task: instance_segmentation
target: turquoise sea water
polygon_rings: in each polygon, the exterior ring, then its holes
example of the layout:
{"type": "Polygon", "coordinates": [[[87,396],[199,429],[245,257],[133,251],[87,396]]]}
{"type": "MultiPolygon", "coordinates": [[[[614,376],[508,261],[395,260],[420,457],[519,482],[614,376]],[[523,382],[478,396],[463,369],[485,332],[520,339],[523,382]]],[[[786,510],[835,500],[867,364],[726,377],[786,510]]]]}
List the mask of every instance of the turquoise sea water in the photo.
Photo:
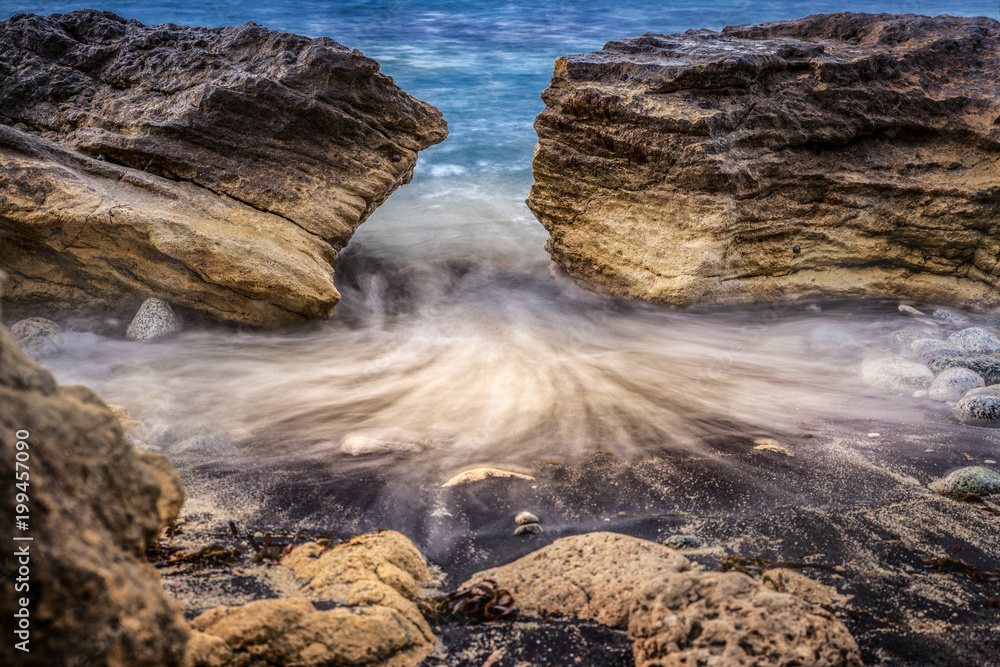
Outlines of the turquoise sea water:
{"type": "Polygon", "coordinates": [[[5,0],[0,3],[0,18],[19,12],[46,14],[94,6],[149,24],[169,22],[191,25],[222,26],[254,21],[272,29],[314,36],[328,36],[379,61],[406,91],[442,109],[452,129],[448,142],[422,155],[421,178],[512,174],[525,192],[530,185],[530,161],[534,139],[531,120],[543,108],[538,93],[546,87],[556,56],[600,49],[609,40],[649,32],[680,32],[690,28],[722,29],[725,25],[802,17],[808,14],[844,11],[1000,16],[1000,4],[995,0],[687,0],[659,1],[558,0],[553,2],[508,1],[470,2],[427,0],[421,2],[310,0],[267,1],[107,0],[102,2],[5,0]]]}

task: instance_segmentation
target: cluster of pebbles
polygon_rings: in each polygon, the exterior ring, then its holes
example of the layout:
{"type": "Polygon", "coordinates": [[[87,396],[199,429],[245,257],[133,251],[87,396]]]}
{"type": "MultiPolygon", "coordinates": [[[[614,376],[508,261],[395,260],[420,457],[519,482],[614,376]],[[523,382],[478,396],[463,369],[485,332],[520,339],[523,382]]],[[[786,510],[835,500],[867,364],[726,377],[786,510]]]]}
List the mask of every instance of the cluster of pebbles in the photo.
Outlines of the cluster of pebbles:
{"type": "Polygon", "coordinates": [[[891,343],[898,354],[865,359],[861,368],[862,378],[870,385],[888,390],[911,392],[914,397],[924,397],[953,405],[956,417],[965,423],[988,426],[1000,426],[1000,341],[994,328],[986,324],[972,326],[966,317],[948,310],[936,310],[928,319],[923,313],[909,306],[900,306],[900,310],[918,318],[919,327],[907,327],[892,333],[891,343]]]}
{"type": "Polygon", "coordinates": [[[515,518],[515,523],[519,525],[514,532],[514,536],[539,534],[543,532],[542,526],[540,525],[538,517],[532,513],[527,511],[522,511],[517,514],[515,518]]]}

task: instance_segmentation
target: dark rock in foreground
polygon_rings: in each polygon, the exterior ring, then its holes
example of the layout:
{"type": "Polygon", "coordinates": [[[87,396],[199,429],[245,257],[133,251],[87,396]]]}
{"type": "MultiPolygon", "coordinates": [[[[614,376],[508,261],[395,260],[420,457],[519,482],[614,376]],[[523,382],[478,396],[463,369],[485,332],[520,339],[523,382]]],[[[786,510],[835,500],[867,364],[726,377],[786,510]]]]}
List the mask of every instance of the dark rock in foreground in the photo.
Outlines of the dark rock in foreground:
{"type": "Polygon", "coordinates": [[[547,250],[571,275],[603,291],[678,306],[702,302],[767,301],[805,297],[894,296],[983,308],[1000,303],[1000,232],[996,227],[1000,130],[1000,89],[990,73],[1000,66],[1000,24],[991,19],[843,13],[785,21],[664,35],[649,34],[608,43],[601,52],[559,57],[536,127],[539,139],[533,167],[535,182],[527,203],[550,234],[547,250]]]}
{"type": "Polygon", "coordinates": [[[25,357],[7,332],[0,327],[0,471],[6,481],[0,504],[6,526],[3,542],[6,564],[17,576],[4,577],[0,585],[0,611],[11,629],[22,598],[27,600],[29,636],[19,638],[9,631],[0,649],[0,664],[46,667],[57,665],[124,665],[181,666],[189,632],[177,603],[166,598],[156,571],[144,559],[143,552],[165,523],[174,521],[183,501],[183,488],[177,474],[163,455],[140,452],[127,441],[115,416],[99,398],[84,387],[58,387],[50,374],[25,357]],[[14,648],[22,639],[28,639],[28,653],[14,648]],[[14,526],[16,515],[28,516],[24,526],[14,526]],[[27,548],[27,556],[13,556],[18,550],[27,548]],[[32,538],[12,541],[11,536],[32,538]]]}
{"type": "Polygon", "coordinates": [[[48,17],[20,14],[0,23],[0,140],[0,266],[12,274],[7,309],[18,317],[59,309],[71,313],[113,312],[132,314],[145,297],[153,296],[227,320],[260,326],[330,316],[339,298],[329,265],[360,223],[399,186],[411,179],[418,151],[446,138],[446,126],[438,110],[404,93],[372,60],[327,38],[314,39],[272,31],[253,23],[224,28],[195,28],[167,24],[149,27],[107,12],[87,10],[48,17]]]}

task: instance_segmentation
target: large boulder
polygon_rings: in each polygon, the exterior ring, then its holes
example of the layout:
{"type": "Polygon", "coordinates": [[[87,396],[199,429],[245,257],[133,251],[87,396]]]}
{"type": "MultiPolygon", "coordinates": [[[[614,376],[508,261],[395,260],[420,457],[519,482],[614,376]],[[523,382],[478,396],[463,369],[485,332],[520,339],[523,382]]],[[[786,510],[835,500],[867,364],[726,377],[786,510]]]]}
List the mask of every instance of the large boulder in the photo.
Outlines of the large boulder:
{"type": "Polygon", "coordinates": [[[328,550],[315,542],[296,547],[281,563],[291,569],[305,599],[278,599],[254,601],[237,607],[217,607],[199,616],[191,623],[196,630],[188,651],[188,667],[241,667],[253,658],[275,665],[415,667],[431,652],[436,638],[414,602],[421,586],[430,576],[424,557],[408,538],[391,530],[355,537],[328,550]],[[336,607],[319,610],[309,600],[336,607]]]}
{"type": "Polygon", "coordinates": [[[763,301],[809,297],[894,296],[980,308],[1000,304],[1000,227],[996,225],[1000,176],[1000,84],[989,73],[1000,67],[1000,24],[992,19],[844,13],[670,35],[649,34],[608,43],[602,51],[559,58],[536,125],[538,140],[533,167],[535,181],[527,203],[551,235],[546,248],[567,273],[603,291],[678,306],[704,302],[763,301]]]}
{"type": "Polygon", "coordinates": [[[188,634],[179,605],[165,597],[157,572],[145,561],[144,552],[164,524],[175,520],[184,498],[179,476],[162,454],[142,453],[126,440],[116,417],[94,393],[83,387],[58,387],[51,375],[20,352],[7,332],[0,327],[0,473],[6,481],[0,504],[6,527],[3,542],[5,568],[12,571],[0,581],[0,614],[9,622],[20,612],[22,599],[27,602],[27,637],[8,636],[0,647],[0,664],[46,667],[58,665],[124,666],[128,665],[181,666],[188,634]],[[23,652],[14,646],[25,638],[30,652],[23,652]],[[26,515],[25,525],[14,525],[15,515],[26,515]]]}
{"type": "Polygon", "coordinates": [[[361,222],[398,187],[411,179],[418,151],[443,140],[448,132],[439,110],[402,92],[374,61],[327,38],[314,39],[272,31],[253,23],[223,28],[194,28],[170,24],[149,26],[106,12],[87,10],[43,17],[19,14],[0,23],[0,168],[0,266],[12,273],[8,314],[111,312],[129,318],[145,298],[152,296],[226,320],[261,326],[330,316],[339,298],[330,264],[361,222]]]}
{"type": "Polygon", "coordinates": [[[776,591],[740,573],[699,572],[670,575],[650,581],[638,591],[638,598],[630,616],[629,631],[632,637],[636,667],[681,667],[689,665],[716,665],[720,667],[779,667],[787,665],[809,665],[815,667],[861,667],[860,652],[856,643],[842,623],[829,611],[790,594],[776,591]]]}
{"type": "Polygon", "coordinates": [[[674,550],[656,543],[615,533],[597,532],[562,538],[509,564],[477,573],[464,583],[461,588],[485,581],[494,581],[498,588],[509,590],[520,610],[538,616],[559,615],[584,619],[592,619],[614,628],[626,628],[637,589],[650,579],[662,574],[686,571],[691,567],[689,561],[674,550]]]}

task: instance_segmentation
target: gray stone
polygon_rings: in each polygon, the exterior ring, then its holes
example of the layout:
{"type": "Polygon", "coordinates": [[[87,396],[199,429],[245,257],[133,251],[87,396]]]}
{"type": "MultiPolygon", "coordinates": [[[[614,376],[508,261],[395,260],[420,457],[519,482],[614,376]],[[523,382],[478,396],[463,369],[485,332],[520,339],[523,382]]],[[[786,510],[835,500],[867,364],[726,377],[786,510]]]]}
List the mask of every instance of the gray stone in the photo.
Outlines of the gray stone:
{"type": "Polygon", "coordinates": [[[963,356],[967,353],[957,347],[946,342],[935,339],[925,338],[911,342],[910,348],[908,356],[919,363],[926,364],[939,357],[956,357],[963,356]]]}
{"type": "Polygon", "coordinates": [[[890,357],[870,360],[864,363],[862,367],[862,375],[866,383],[883,389],[898,390],[913,390],[928,386],[934,381],[934,375],[927,367],[909,360],[897,357],[890,357]]]}
{"type": "Polygon", "coordinates": [[[539,523],[538,517],[532,513],[527,511],[522,511],[516,515],[515,519],[515,523],[520,525],[531,524],[535,524],[539,523]]]}
{"type": "Polygon", "coordinates": [[[670,536],[663,540],[662,544],[667,547],[677,550],[696,549],[702,547],[702,542],[699,536],[687,534],[676,534],[670,536]]]}
{"type": "Polygon", "coordinates": [[[957,332],[953,334],[948,338],[948,342],[954,346],[970,354],[976,354],[1000,352],[1000,340],[993,334],[987,330],[980,327],[970,327],[957,332]]]}
{"type": "Polygon", "coordinates": [[[982,377],[970,370],[958,367],[953,367],[942,372],[931,385],[928,391],[929,398],[939,401],[957,401],[972,389],[985,387],[985,383],[982,377]]]}
{"type": "Polygon", "coordinates": [[[991,426],[1000,426],[1000,385],[994,385],[983,388],[971,389],[965,396],[959,400],[955,410],[956,414],[961,421],[972,424],[991,426]]]}
{"type": "Polygon", "coordinates": [[[966,368],[976,373],[982,377],[987,385],[1000,384],[1000,358],[987,355],[977,355],[961,357],[937,357],[928,363],[929,369],[935,373],[940,373],[949,368],[966,368]]]}
{"type": "Polygon", "coordinates": [[[930,484],[929,488],[940,493],[971,493],[981,495],[989,495],[1000,493],[1000,473],[988,468],[976,466],[957,469],[943,478],[938,479],[930,484]]]}
{"type": "Polygon", "coordinates": [[[932,318],[958,325],[964,325],[969,323],[969,319],[965,316],[946,309],[938,309],[932,312],[932,318]]]}
{"type": "Polygon", "coordinates": [[[179,327],[176,318],[170,305],[161,299],[152,297],[145,300],[131,322],[126,332],[126,338],[135,341],[149,341],[176,331],[179,327]]]}
{"type": "Polygon", "coordinates": [[[41,359],[55,354],[61,349],[62,341],[62,329],[58,324],[48,319],[37,317],[31,317],[17,322],[11,326],[10,331],[17,345],[25,352],[35,359],[41,359]]]}
{"type": "Polygon", "coordinates": [[[540,534],[543,532],[543,528],[537,523],[527,523],[516,528],[514,532],[514,536],[540,534]]]}

